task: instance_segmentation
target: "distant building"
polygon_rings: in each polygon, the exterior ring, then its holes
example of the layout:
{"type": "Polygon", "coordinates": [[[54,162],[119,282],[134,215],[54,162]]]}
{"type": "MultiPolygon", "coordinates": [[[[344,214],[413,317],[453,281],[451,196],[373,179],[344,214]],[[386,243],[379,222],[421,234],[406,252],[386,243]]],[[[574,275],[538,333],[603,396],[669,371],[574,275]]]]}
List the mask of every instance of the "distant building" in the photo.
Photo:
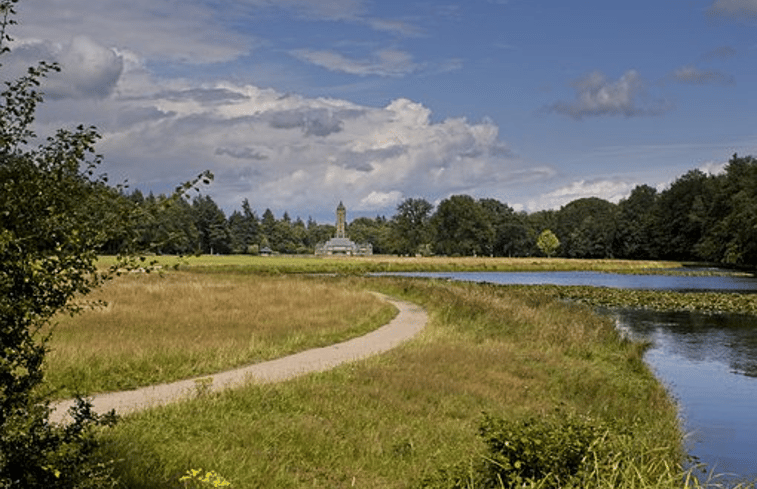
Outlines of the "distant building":
{"type": "Polygon", "coordinates": [[[267,246],[260,249],[259,254],[262,256],[269,256],[273,255],[273,250],[267,246]]]}
{"type": "Polygon", "coordinates": [[[372,244],[368,243],[362,244],[357,244],[350,240],[346,235],[346,208],[341,201],[336,210],[336,232],[335,236],[324,243],[320,243],[316,246],[315,255],[337,255],[360,256],[367,256],[373,254],[372,244]]]}

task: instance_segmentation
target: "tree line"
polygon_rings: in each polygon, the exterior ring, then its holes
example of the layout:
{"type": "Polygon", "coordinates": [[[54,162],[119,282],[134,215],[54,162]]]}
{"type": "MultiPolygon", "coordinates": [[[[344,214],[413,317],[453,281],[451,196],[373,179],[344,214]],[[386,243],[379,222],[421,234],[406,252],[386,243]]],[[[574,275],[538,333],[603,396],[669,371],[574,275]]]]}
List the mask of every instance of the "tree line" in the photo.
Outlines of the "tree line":
{"type": "MultiPolygon", "coordinates": [[[[354,242],[369,242],[378,254],[521,257],[551,255],[572,258],[663,259],[706,262],[751,267],[757,266],[757,163],[754,157],[733,155],[722,174],[712,175],[693,169],[677,179],[662,192],[648,185],[639,185],[624,199],[616,204],[596,197],[576,199],[558,210],[546,210],[530,213],[516,211],[507,204],[492,198],[476,199],[468,195],[452,195],[435,206],[423,198],[407,198],[398,205],[393,216],[360,217],[347,223],[347,234],[354,242]],[[539,238],[547,229],[556,238],[553,247],[545,251],[539,238]]],[[[256,254],[265,247],[280,254],[313,254],[316,245],[334,236],[335,226],[292,217],[286,212],[279,218],[268,208],[259,217],[247,200],[227,217],[210,196],[197,195],[194,199],[175,201],[163,195],[143,195],[139,190],[121,197],[141,210],[144,217],[130,235],[143,246],[165,254],[234,253],[256,254]]],[[[123,244],[114,238],[103,251],[116,254],[123,244]]]]}

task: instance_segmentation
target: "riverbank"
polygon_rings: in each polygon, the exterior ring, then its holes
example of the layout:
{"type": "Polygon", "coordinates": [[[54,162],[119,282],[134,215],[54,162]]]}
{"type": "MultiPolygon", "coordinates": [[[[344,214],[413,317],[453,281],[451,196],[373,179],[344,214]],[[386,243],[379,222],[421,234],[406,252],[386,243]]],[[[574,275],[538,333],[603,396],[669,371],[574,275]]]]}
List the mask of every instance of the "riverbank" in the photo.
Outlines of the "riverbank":
{"type": "MultiPolygon", "coordinates": [[[[279,384],[250,386],[130,416],[104,436],[127,487],[179,487],[177,478],[189,468],[214,469],[237,487],[420,487],[450,487],[456,478],[462,483],[488,454],[487,442],[479,435],[485,416],[510,422],[532,418],[582,420],[584,431],[602,438],[602,446],[614,447],[583,472],[597,486],[649,487],[652,481],[667,481],[670,488],[680,483],[681,441],[675,406],[642,361],[643,346],[620,339],[613,326],[584,306],[564,303],[548,295],[466,284],[385,278],[321,278],[330,286],[352,289],[370,288],[423,305],[430,315],[429,326],[415,339],[384,355],[279,384]]],[[[546,440],[570,428],[559,425],[542,433],[546,440]]]]}
{"type": "MultiPolygon", "coordinates": [[[[521,258],[467,257],[402,257],[390,255],[357,256],[353,257],[341,256],[286,255],[266,256],[238,255],[203,255],[182,257],[168,256],[156,256],[151,258],[160,269],[179,269],[210,272],[279,274],[312,274],[317,273],[340,274],[359,274],[389,272],[497,271],[501,272],[522,271],[592,271],[630,273],[670,273],[671,269],[682,271],[682,262],[593,259],[572,259],[535,257],[521,258]]],[[[115,262],[114,257],[101,257],[101,266],[108,266],[115,262]]]]}

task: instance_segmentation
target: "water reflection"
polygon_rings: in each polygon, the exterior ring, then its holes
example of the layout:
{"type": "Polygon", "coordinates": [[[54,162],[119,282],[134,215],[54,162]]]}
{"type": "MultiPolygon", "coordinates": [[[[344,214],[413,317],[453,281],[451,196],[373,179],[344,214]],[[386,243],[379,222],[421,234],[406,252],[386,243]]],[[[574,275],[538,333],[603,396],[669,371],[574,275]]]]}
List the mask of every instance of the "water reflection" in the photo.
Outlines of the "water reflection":
{"type": "Polygon", "coordinates": [[[534,285],[580,285],[629,289],[735,292],[746,293],[757,293],[757,279],[751,276],[708,276],[620,274],[584,271],[574,272],[402,272],[380,273],[373,275],[407,276],[505,284],[534,285]]]}
{"type": "Polygon", "coordinates": [[[667,352],[683,358],[692,363],[717,362],[727,366],[732,372],[757,378],[757,321],[754,316],[730,314],[706,314],[691,312],[658,312],[642,310],[624,310],[615,312],[621,325],[636,334],[651,340],[656,344],[666,345],[667,352]]]}
{"type": "Polygon", "coordinates": [[[712,315],[684,312],[664,313],[636,310],[613,311],[619,327],[652,341],[653,347],[647,352],[646,360],[679,403],[679,407],[685,430],[690,433],[690,453],[719,473],[737,474],[733,478],[757,479],[757,325],[753,317],[738,315],[712,315]]]}

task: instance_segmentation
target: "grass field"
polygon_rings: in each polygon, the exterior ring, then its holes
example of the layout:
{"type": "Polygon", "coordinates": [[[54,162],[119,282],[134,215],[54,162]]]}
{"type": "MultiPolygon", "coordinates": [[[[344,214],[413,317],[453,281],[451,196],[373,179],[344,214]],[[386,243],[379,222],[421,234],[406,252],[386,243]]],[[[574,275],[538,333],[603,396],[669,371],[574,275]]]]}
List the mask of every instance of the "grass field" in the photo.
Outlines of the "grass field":
{"type": "MultiPolygon", "coordinates": [[[[100,435],[105,445],[102,458],[114,460],[124,488],[181,488],[180,477],[190,469],[214,470],[231,482],[233,488],[364,487],[368,488],[461,487],[500,487],[481,484],[474,474],[490,456],[479,432],[487,414],[510,423],[533,418],[551,420],[582,419],[599,430],[602,452],[591,459],[578,487],[699,487],[697,480],[684,481],[682,442],[676,407],[642,361],[644,346],[622,339],[612,325],[592,312],[589,306],[566,302],[549,289],[492,286],[431,280],[349,276],[365,263],[422,263],[425,259],[374,258],[361,260],[272,257],[204,257],[191,259],[163,277],[139,274],[122,277],[102,291],[103,297],[121,297],[104,310],[87,313],[98,315],[86,328],[77,321],[62,324],[56,332],[49,373],[55,384],[68,386],[71,377],[54,358],[68,345],[70,358],[83,357],[82,365],[94,365],[131,342],[138,349],[162,336],[176,355],[157,356],[165,347],[155,347],[132,372],[148,371],[140,383],[151,382],[170,369],[170,377],[187,375],[182,369],[212,371],[221,368],[218,358],[231,359],[228,364],[284,354],[289,350],[360,333],[345,323],[338,332],[317,326],[299,328],[292,348],[288,328],[323,313],[325,318],[372,318],[359,325],[360,330],[372,329],[392,315],[365,290],[376,290],[423,305],[430,314],[430,324],[417,338],[386,354],[275,385],[250,386],[132,415],[100,435]],[[124,304],[121,325],[104,329],[102,323],[124,304]],[[269,324],[270,341],[239,323],[269,324]],[[334,273],[330,276],[298,277],[282,272],[334,273]],[[142,321],[139,330],[132,325],[137,314],[164,319],[142,321]],[[266,293],[242,314],[235,307],[266,293]],[[159,323],[174,324],[169,329],[146,326],[159,323]],[[162,312],[172,301],[178,304],[171,312],[162,312]],[[103,330],[115,335],[102,341],[103,330]],[[268,346],[253,350],[249,343],[268,346]]],[[[488,269],[570,269],[570,261],[462,259],[447,263],[434,259],[433,266],[488,269]]],[[[634,270],[633,262],[580,261],[573,264],[577,269],[634,270]]],[[[118,386],[118,373],[102,370],[87,374],[99,385],[118,386]]],[[[668,268],[670,264],[644,264],[640,267],[668,268]]]]}
{"type": "MultiPolygon", "coordinates": [[[[377,255],[366,257],[345,257],[341,256],[321,257],[310,255],[286,255],[269,257],[245,255],[204,255],[198,257],[192,256],[180,258],[169,256],[152,257],[158,265],[164,269],[180,268],[201,271],[253,272],[270,274],[287,273],[325,273],[358,274],[373,272],[432,271],[552,271],[575,270],[629,272],[642,270],[647,272],[681,267],[681,262],[615,260],[544,258],[535,257],[531,258],[449,257],[402,257],[387,255],[377,255]]],[[[104,265],[113,263],[115,259],[106,257],[101,260],[104,265]]]]}
{"type": "Polygon", "coordinates": [[[206,374],[282,356],[313,347],[329,345],[351,337],[359,336],[389,321],[397,311],[365,291],[333,287],[312,279],[231,274],[198,274],[183,272],[162,274],[128,274],[110,281],[88,299],[107,301],[107,306],[98,306],[74,317],[60,316],[50,344],[47,380],[59,398],[70,397],[76,393],[92,393],[127,389],[206,374]]]}

